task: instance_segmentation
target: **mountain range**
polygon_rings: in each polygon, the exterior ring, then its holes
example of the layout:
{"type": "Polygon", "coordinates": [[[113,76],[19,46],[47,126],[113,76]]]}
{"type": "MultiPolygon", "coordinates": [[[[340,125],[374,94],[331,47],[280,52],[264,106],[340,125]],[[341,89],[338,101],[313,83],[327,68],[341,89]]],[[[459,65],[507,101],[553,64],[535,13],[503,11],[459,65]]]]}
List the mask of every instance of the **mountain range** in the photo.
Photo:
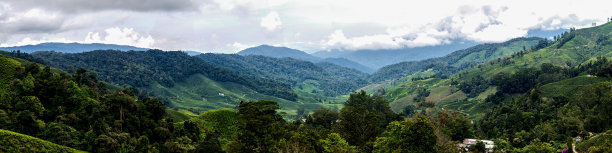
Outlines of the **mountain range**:
{"type": "Polygon", "coordinates": [[[298,50],[285,47],[278,47],[266,45],[261,45],[259,46],[245,49],[237,53],[239,55],[259,55],[278,58],[282,58],[287,57],[296,59],[300,60],[309,61],[314,63],[323,62],[327,62],[335,64],[349,68],[351,68],[367,73],[373,73],[376,69],[363,65],[358,62],[349,60],[345,58],[341,57],[322,58],[314,56],[305,52],[298,50]]]}

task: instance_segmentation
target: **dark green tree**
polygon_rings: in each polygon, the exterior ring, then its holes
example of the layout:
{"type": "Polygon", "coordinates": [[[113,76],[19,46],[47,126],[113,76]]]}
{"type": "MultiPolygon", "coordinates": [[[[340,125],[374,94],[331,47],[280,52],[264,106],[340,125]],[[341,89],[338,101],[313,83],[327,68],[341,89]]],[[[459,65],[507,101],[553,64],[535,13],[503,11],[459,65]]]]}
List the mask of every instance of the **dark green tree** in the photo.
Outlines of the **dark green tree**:
{"type": "Polygon", "coordinates": [[[239,131],[235,138],[226,147],[226,151],[231,152],[276,152],[275,148],[278,148],[279,140],[286,139],[288,133],[286,124],[282,117],[275,111],[280,108],[276,102],[267,100],[261,100],[256,102],[242,102],[238,105],[239,121],[239,131]]]}
{"type": "Polygon", "coordinates": [[[387,128],[388,132],[382,137],[377,138],[374,146],[375,148],[374,152],[381,153],[404,152],[408,153],[433,152],[437,152],[437,144],[436,146],[437,137],[434,133],[434,129],[427,119],[419,117],[414,122],[409,120],[403,121],[399,121],[391,122],[387,128]]]}
{"type": "Polygon", "coordinates": [[[478,141],[476,144],[469,147],[469,151],[475,153],[485,153],[486,151],[485,145],[482,141],[478,141]]]}
{"type": "Polygon", "coordinates": [[[383,132],[384,128],[389,122],[400,119],[401,117],[390,110],[388,102],[380,97],[377,97],[369,95],[364,91],[352,93],[349,98],[345,103],[345,107],[340,112],[340,117],[335,130],[339,133],[352,145],[365,147],[366,143],[374,141],[376,137],[383,132]]]}

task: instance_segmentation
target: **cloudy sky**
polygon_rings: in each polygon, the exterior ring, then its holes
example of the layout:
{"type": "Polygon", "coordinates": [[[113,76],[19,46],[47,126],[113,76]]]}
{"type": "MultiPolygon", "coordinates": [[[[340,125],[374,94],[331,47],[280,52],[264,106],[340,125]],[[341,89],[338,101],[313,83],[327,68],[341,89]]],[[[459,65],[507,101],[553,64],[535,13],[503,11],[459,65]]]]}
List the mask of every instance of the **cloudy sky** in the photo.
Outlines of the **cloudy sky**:
{"type": "Polygon", "coordinates": [[[248,47],[264,44],[292,47],[309,52],[325,50],[391,49],[448,44],[458,40],[467,40],[479,42],[497,42],[527,35],[529,31],[537,30],[542,31],[573,27],[587,27],[594,23],[604,23],[612,14],[612,3],[607,0],[594,1],[588,0],[553,0],[549,1],[527,0],[508,0],[504,1],[490,0],[477,1],[453,0],[372,0],[368,1],[348,0],[147,0],[0,0],[0,43],[1,47],[52,42],[111,43],[170,50],[191,50],[203,52],[215,52],[232,53],[248,47]]]}

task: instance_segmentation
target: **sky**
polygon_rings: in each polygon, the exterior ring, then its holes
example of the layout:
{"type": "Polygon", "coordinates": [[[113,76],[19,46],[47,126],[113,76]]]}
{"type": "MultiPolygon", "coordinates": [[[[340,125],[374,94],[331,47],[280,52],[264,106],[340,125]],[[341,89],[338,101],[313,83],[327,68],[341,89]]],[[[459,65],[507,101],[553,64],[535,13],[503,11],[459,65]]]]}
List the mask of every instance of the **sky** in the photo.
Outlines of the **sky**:
{"type": "Polygon", "coordinates": [[[0,47],[4,47],[52,42],[108,43],[166,50],[186,50],[203,52],[234,53],[243,49],[264,44],[294,48],[310,52],[332,50],[396,49],[450,44],[460,40],[466,40],[478,42],[500,42],[518,37],[527,36],[529,31],[544,31],[566,29],[571,27],[582,28],[605,23],[612,15],[612,2],[604,0],[502,0],[484,0],[480,1],[462,0],[372,0],[368,1],[352,0],[0,0],[0,47]]]}

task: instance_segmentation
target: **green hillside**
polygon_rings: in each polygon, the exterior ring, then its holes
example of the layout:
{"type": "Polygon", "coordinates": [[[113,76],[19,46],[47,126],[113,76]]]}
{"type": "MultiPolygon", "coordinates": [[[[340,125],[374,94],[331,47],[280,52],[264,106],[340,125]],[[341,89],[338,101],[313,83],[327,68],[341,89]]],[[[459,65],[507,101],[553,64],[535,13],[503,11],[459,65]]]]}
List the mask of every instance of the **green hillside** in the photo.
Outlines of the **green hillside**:
{"type": "Polygon", "coordinates": [[[169,102],[168,107],[189,110],[195,113],[200,113],[209,110],[221,108],[233,108],[241,101],[253,101],[262,99],[271,100],[278,102],[284,112],[288,113],[288,115],[295,115],[295,111],[299,108],[304,108],[309,111],[323,107],[333,107],[338,104],[324,104],[308,98],[316,95],[310,95],[297,91],[299,99],[296,101],[290,101],[280,98],[262,94],[243,85],[231,82],[219,82],[212,80],[205,76],[200,74],[194,74],[181,81],[176,82],[173,87],[166,87],[157,83],[143,89],[165,101],[169,102]]]}
{"type": "Polygon", "coordinates": [[[612,33],[612,24],[608,23],[597,27],[574,30],[556,37],[554,41],[540,40],[536,45],[504,57],[494,59],[457,73],[446,69],[433,67],[426,70],[408,74],[397,82],[404,81],[394,87],[376,91],[391,102],[391,108],[396,112],[402,112],[416,108],[417,112],[426,115],[439,108],[450,109],[469,116],[475,123],[476,136],[487,138],[499,138],[508,140],[509,146],[508,150],[520,151],[536,143],[546,142],[561,150],[568,137],[585,136],[585,131],[600,133],[612,128],[612,123],[606,118],[612,118],[608,110],[612,109],[612,104],[610,100],[612,88],[612,64],[609,60],[612,55],[612,42],[609,38],[612,33]],[[435,75],[423,76],[423,72],[448,71],[451,76],[435,75]]]}
{"type": "Polygon", "coordinates": [[[147,87],[154,83],[158,83],[166,87],[172,87],[175,83],[195,74],[202,74],[213,80],[223,82],[232,82],[244,85],[253,90],[269,95],[293,101],[297,100],[297,95],[291,91],[288,85],[264,78],[257,78],[241,75],[237,72],[209,64],[196,57],[190,56],[182,52],[167,52],[159,50],[139,51],[130,51],[126,52],[110,50],[99,50],[83,53],[70,54],[51,52],[37,52],[32,55],[48,61],[50,66],[57,67],[69,71],[73,71],[79,68],[87,69],[95,72],[101,80],[122,86],[130,86],[138,88],[147,87]]]}
{"type": "Polygon", "coordinates": [[[63,152],[61,153],[68,152],[84,152],[78,150],[63,146],[47,141],[34,137],[14,132],[6,130],[0,129],[0,152],[63,152]]]}
{"type": "MultiPolygon", "coordinates": [[[[585,66],[594,61],[596,61],[596,57],[603,56],[612,57],[612,43],[607,43],[612,41],[609,37],[611,34],[612,24],[608,23],[597,27],[573,30],[558,37],[556,41],[546,41],[539,39],[533,39],[529,41],[530,47],[525,42],[520,39],[512,40],[503,44],[515,44],[504,47],[498,47],[494,53],[490,61],[477,65],[472,68],[461,71],[449,77],[430,75],[430,77],[442,78],[449,81],[439,81],[442,83],[422,84],[428,86],[427,90],[434,91],[436,86],[450,86],[454,89],[460,89],[449,93],[441,93],[442,97],[427,97],[434,102],[440,102],[438,105],[442,107],[450,108],[464,111],[469,114],[478,114],[490,107],[490,104],[484,103],[487,96],[494,94],[496,90],[493,81],[493,77],[501,73],[507,74],[511,74],[522,68],[539,67],[544,63],[550,63],[554,66],[558,66],[567,69],[563,71],[571,71],[567,68],[574,68],[574,73],[586,74],[585,66]],[[527,49],[522,51],[524,44],[527,49]],[[466,94],[466,97],[458,96],[466,94]],[[513,52],[508,50],[517,49],[513,52]],[[503,54],[507,56],[498,56],[503,54]]],[[[415,103],[404,97],[407,95],[413,95],[416,93],[409,91],[405,91],[401,87],[413,85],[413,80],[423,78],[422,72],[415,71],[406,73],[406,77],[399,79],[390,85],[395,87],[388,88],[386,93],[400,92],[404,93],[392,95],[386,94],[386,98],[394,102],[402,99],[404,103],[415,103]]],[[[488,48],[480,44],[480,47],[475,47],[454,53],[444,57],[449,61],[467,61],[474,60],[475,55],[481,55],[483,51],[469,52],[472,54],[464,54],[471,50],[475,50],[475,48],[488,48]],[[464,52],[462,55],[458,52],[464,52]]],[[[544,85],[541,89],[544,91],[551,91],[550,94],[555,94],[560,95],[566,91],[574,90],[577,87],[565,86],[544,85]]],[[[442,73],[454,73],[446,68],[433,67],[424,72],[432,71],[442,73]]],[[[564,79],[561,75],[555,74],[548,74],[544,77],[562,77],[552,79],[557,81],[564,79]]],[[[584,80],[584,76],[565,81],[568,82],[578,82],[584,80]]],[[[569,74],[570,76],[575,76],[580,74],[569,74]]],[[[593,78],[596,80],[601,80],[601,78],[593,78]]],[[[402,108],[394,108],[394,110],[399,110],[402,108]]]]}
{"type": "Polygon", "coordinates": [[[494,43],[477,45],[466,49],[456,51],[442,57],[434,58],[418,61],[403,62],[391,65],[385,66],[369,77],[370,80],[374,82],[397,79],[408,76],[416,72],[427,70],[431,68],[435,69],[437,73],[449,75],[449,74],[469,68],[484,62],[502,57],[507,56],[535,45],[542,39],[533,37],[531,38],[517,38],[501,43],[494,43]]]}

